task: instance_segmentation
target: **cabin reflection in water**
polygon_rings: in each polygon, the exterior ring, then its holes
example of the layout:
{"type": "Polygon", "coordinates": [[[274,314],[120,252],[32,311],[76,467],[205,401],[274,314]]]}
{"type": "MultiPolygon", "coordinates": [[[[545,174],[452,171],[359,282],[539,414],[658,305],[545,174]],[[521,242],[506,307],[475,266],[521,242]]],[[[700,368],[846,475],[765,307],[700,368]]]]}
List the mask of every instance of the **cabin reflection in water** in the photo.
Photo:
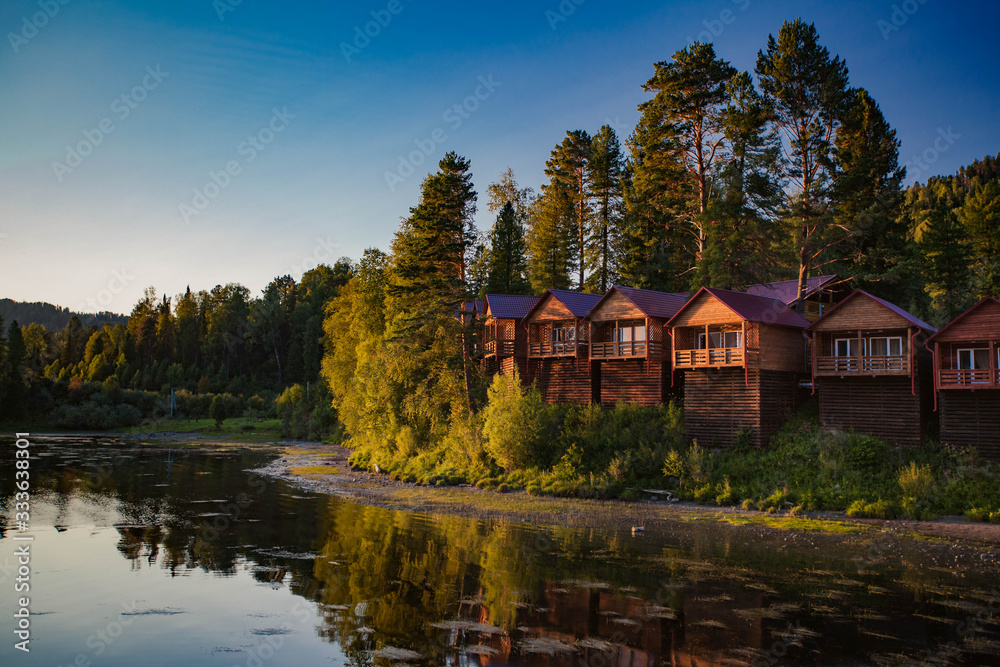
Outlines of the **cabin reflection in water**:
{"type": "MultiPolygon", "coordinates": [[[[495,665],[532,663],[640,666],[667,665],[714,666],[746,661],[763,654],[765,623],[775,626],[771,631],[787,625],[784,621],[766,620],[762,612],[763,594],[753,589],[734,592],[715,585],[700,585],[686,590],[684,595],[665,587],[660,602],[613,591],[609,585],[575,582],[548,582],[533,604],[519,604],[515,620],[517,642],[506,633],[476,634],[470,626],[465,634],[456,630],[450,633],[449,640],[456,653],[477,655],[483,665],[495,665]]],[[[461,612],[462,616],[484,627],[493,627],[486,605],[468,599],[461,612]]],[[[458,628],[460,624],[444,622],[436,626],[458,628]]]]}

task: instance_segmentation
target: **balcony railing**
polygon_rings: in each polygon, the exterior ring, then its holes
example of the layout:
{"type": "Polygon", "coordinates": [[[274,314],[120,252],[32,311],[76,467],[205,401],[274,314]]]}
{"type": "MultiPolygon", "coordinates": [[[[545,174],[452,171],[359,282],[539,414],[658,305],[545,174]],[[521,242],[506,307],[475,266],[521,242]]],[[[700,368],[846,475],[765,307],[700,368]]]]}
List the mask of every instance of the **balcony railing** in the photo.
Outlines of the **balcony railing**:
{"type": "Polygon", "coordinates": [[[889,355],[887,356],[842,357],[833,357],[821,356],[816,359],[816,375],[838,375],[854,373],[871,374],[908,374],[910,370],[908,355],[889,355]]]}
{"type": "Polygon", "coordinates": [[[1000,370],[986,369],[971,370],[969,369],[958,370],[950,369],[942,369],[940,372],[940,384],[942,388],[981,388],[991,386],[991,375],[993,378],[992,386],[1000,386],[1000,370]]]}
{"type": "Polygon", "coordinates": [[[513,356],[515,351],[515,341],[502,339],[488,340],[484,345],[484,352],[485,356],[491,356],[504,357],[513,356]]]}
{"type": "Polygon", "coordinates": [[[578,347],[581,353],[586,353],[587,343],[582,341],[564,341],[566,342],[545,343],[529,342],[529,357],[576,356],[578,347]]]}
{"type": "Polygon", "coordinates": [[[699,349],[691,350],[676,350],[674,354],[674,368],[681,368],[743,366],[745,360],[743,347],[728,348],[699,349]]]}
{"type": "Polygon", "coordinates": [[[654,356],[663,352],[661,343],[654,341],[628,341],[626,342],[596,342],[591,344],[591,358],[600,359],[640,357],[644,358],[648,355],[654,356]]]}

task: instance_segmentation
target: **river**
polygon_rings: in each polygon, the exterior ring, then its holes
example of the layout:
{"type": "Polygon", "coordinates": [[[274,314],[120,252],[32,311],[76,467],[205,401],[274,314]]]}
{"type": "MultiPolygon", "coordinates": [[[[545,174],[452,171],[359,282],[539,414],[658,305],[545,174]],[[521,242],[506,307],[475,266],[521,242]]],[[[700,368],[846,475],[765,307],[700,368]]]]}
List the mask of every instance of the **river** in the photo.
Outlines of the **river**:
{"type": "Polygon", "coordinates": [[[1000,602],[997,561],[990,551],[867,533],[845,540],[842,535],[766,530],[703,521],[646,526],[644,531],[534,525],[389,510],[310,493],[251,472],[279,455],[265,449],[167,447],[106,438],[55,437],[30,440],[30,530],[22,534],[15,522],[13,439],[4,442],[0,547],[0,665],[240,666],[333,665],[737,665],[1000,664],[1000,602]],[[29,653],[16,648],[20,597],[28,597],[29,653]],[[29,576],[19,575],[17,550],[29,546],[29,576]],[[20,578],[31,591],[14,592],[20,578]]]}

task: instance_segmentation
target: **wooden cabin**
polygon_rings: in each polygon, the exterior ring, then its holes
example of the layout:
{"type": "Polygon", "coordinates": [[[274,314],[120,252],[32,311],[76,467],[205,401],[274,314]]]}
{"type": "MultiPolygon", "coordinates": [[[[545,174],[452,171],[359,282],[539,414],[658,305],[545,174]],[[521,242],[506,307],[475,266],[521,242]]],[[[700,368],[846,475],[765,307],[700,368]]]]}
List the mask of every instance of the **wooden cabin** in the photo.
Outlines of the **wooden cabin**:
{"type": "Polygon", "coordinates": [[[528,336],[527,382],[536,382],[545,401],[549,403],[566,403],[586,404],[599,401],[599,380],[591,371],[588,344],[588,328],[584,320],[591,310],[603,297],[596,295],[562,290],[548,289],[522,320],[528,336]]]}
{"type": "Polygon", "coordinates": [[[523,384],[529,384],[527,368],[528,348],[527,331],[521,324],[523,319],[540,299],[534,296],[508,295],[495,295],[486,295],[484,309],[482,334],[483,368],[488,375],[499,373],[512,377],[516,368],[523,384]]]}
{"type": "Polygon", "coordinates": [[[856,290],[813,323],[808,330],[811,340],[813,391],[818,397],[821,423],[826,427],[848,429],[873,435],[895,444],[919,446],[926,431],[931,414],[932,372],[926,338],[937,330],[893,304],[860,290],[856,290]]]}
{"type": "Polygon", "coordinates": [[[934,374],[938,413],[940,417],[940,440],[942,444],[977,448],[984,458],[1000,460],[1000,301],[993,298],[986,298],[945,326],[929,339],[934,351],[934,374]]]}
{"type": "Polygon", "coordinates": [[[597,401],[609,408],[619,401],[627,401],[653,407],[671,398],[670,362],[671,350],[669,344],[665,344],[663,326],[686,302],[686,297],[681,295],[615,286],[594,307],[586,318],[589,330],[591,368],[598,386],[597,401]]]}
{"type": "Polygon", "coordinates": [[[673,370],[684,373],[683,386],[685,420],[688,436],[697,439],[702,446],[730,446],[741,429],[749,429],[753,445],[764,446],[804,399],[801,383],[806,376],[807,342],[803,333],[810,323],[780,300],[727,290],[701,288],[666,324],[673,347],[673,370]]]}
{"type": "MultiPolygon", "coordinates": [[[[807,278],[803,295],[804,308],[803,313],[805,318],[811,322],[815,321],[827,311],[849,295],[851,291],[846,282],[836,275],[832,274],[807,278]]],[[[745,291],[749,294],[777,299],[794,310],[797,302],[798,280],[779,281],[748,286],[745,291]]]]}

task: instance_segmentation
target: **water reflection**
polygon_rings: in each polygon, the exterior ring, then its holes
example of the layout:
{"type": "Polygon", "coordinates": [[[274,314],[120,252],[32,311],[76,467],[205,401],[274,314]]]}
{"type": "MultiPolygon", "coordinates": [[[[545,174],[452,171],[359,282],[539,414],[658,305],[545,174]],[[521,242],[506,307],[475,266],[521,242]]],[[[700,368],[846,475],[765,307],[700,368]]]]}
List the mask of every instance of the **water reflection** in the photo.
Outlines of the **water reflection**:
{"type": "MultiPolygon", "coordinates": [[[[966,664],[999,664],[998,599],[992,571],[968,568],[973,552],[958,552],[930,543],[899,553],[900,542],[881,536],[845,543],[837,536],[771,533],[706,523],[648,527],[644,536],[569,527],[547,528],[391,511],[303,493],[283,483],[264,480],[248,471],[263,464],[271,454],[251,450],[173,451],[116,443],[61,440],[38,445],[44,455],[33,461],[35,493],[33,520],[55,528],[49,542],[120,554],[121,571],[111,562],[99,566],[102,586],[120,600],[137,599],[144,633],[201,637],[166,649],[162,664],[316,664],[603,665],[966,664]],[[87,532],[113,535],[113,546],[86,543],[87,532]],[[957,552],[965,571],[953,572],[957,552]]],[[[116,644],[118,664],[151,664],[148,647],[137,641],[135,651],[116,644]]],[[[84,588],[93,571],[78,571],[64,586],[84,588]]],[[[4,517],[9,517],[12,480],[4,470],[4,517]]],[[[51,628],[72,636],[69,609],[51,628]]],[[[58,566],[72,571],[77,564],[72,550],[58,556],[58,566]]],[[[59,660],[71,660],[84,640],[60,648],[59,660]]],[[[127,611],[105,612],[110,624],[132,618],[127,611]]],[[[68,589],[64,594],[85,607],[91,600],[68,589]]]]}

